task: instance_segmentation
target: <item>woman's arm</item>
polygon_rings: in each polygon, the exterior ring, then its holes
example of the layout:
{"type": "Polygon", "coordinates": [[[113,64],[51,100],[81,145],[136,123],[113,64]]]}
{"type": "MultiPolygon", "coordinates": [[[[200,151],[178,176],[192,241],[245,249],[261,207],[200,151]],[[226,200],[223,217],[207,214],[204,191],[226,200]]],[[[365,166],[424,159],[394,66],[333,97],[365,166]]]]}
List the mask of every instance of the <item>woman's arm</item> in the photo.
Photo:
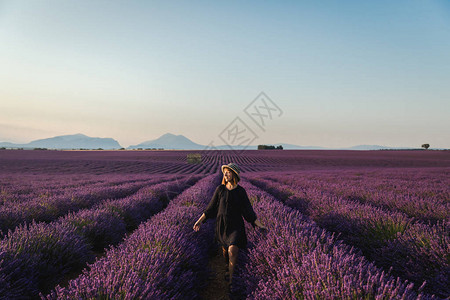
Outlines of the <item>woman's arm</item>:
{"type": "Polygon", "coordinates": [[[204,212],[194,225],[193,227],[194,231],[198,231],[200,228],[201,224],[205,222],[207,218],[213,218],[216,216],[218,208],[219,202],[220,192],[221,186],[218,186],[215,191],[213,196],[210,202],[204,212]]]}
{"type": "Polygon", "coordinates": [[[253,209],[248,196],[245,190],[243,189],[242,188],[243,192],[242,196],[243,198],[242,205],[242,214],[244,218],[247,222],[251,223],[253,227],[257,226],[261,228],[265,228],[260,222],[257,218],[257,216],[253,209]]]}
{"type": "Polygon", "coordinates": [[[201,225],[206,218],[206,216],[204,212],[194,225],[193,227],[194,231],[198,231],[199,230],[201,225]]]}

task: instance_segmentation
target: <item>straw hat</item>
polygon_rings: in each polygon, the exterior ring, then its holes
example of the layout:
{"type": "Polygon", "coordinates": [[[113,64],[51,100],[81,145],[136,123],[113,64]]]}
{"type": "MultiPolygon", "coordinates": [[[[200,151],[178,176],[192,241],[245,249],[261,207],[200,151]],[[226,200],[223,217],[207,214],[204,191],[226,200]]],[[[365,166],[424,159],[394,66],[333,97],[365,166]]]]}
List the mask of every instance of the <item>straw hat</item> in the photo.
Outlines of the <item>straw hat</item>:
{"type": "Polygon", "coordinates": [[[224,172],[224,168],[228,168],[233,171],[236,175],[239,181],[240,179],[240,175],[239,177],[240,169],[237,165],[233,163],[229,163],[228,165],[222,165],[221,168],[223,174],[224,172]]]}

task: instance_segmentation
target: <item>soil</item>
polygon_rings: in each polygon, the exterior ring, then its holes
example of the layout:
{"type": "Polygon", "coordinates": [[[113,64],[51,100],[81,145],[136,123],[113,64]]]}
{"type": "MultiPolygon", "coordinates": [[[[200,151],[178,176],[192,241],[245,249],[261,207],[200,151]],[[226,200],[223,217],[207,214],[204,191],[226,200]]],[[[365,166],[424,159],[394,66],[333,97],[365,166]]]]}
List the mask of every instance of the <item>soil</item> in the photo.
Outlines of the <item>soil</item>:
{"type": "Polygon", "coordinates": [[[208,265],[210,272],[208,285],[206,287],[200,294],[201,299],[207,300],[211,299],[218,300],[230,300],[229,294],[228,281],[224,278],[228,272],[226,272],[227,268],[226,267],[225,260],[222,254],[222,249],[219,247],[210,253],[210,257],[208,265]]]}

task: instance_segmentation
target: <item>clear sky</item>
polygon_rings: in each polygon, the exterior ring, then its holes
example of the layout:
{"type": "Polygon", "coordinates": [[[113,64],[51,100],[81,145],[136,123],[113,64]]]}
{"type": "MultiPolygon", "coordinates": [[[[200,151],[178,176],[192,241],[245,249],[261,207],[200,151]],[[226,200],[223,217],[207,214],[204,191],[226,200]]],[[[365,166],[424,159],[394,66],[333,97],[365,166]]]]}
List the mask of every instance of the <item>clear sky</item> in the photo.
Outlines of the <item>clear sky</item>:
{"type": "Polygon", "coordinates": [[[254,144],[281,142],[302,145],[341,147],[363,144],[418,147],[425,142],[434,147],[450,148],[450,2],[446,0],[368,1],[197,1],[4,1],[0,0],[0,141],[23,142],[59,135],[81,133],[94,137],[113,137],[124,147],[156,138],[165,133],[182,134],[199,144],[209,144],[238,116],[256,132],[258,139],[254,144]],[[244,109],[263,90],[283,112],[281,116],[271,119],[262,132],[244,113],[244,109]]]}

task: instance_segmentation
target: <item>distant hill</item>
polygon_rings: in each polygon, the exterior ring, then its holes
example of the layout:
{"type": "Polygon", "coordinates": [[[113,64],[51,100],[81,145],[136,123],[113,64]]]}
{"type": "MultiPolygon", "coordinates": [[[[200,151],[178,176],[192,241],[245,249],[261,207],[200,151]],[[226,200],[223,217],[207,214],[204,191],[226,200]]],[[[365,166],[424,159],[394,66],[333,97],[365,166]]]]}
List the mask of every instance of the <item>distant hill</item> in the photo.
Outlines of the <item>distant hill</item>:
{"type": "Polygon", "coordinates": [[[302,149],[307,150],[319,150],[326,149],[325,147],[317,146],[301,146],[292,144],[284,143],[274,143],[276,144],[271,144],[275,146],[282,145],[283,147],[283,149],[288,150],[302,149]]]}
{"type": "Polygon", "coordinates": [[[18,148],[31,149],[36,148],[59,149],[99,149],[99,148],[107,150],[116,149],[122,148],[120,144],[115,140],[111,138],[106,138],[90,137],[83,134],[76,134],[72,135],[66,135],[43,139],[35,140],[29,143],[25,144],[15,144],[7,142],[0,143],[0,147],[13,148],[18,148]]]}
{"type": "Polygon", "coordinates": [[[283,143],[280,143],[272,145],[282,145],[284,149],[293,149],[314,150],[377,150],[390,149],[399,150],[414,149],[418,149],[420,148],[406,147],[392,147],[377,145],[358,145],[349,147],[337,148],[326,147],[316,146],[302,146],[290,144],[283,143]]]}
{"type": "Polygon", "coordinates": [[[167,133],[156,139],[152,140],[146,141],[136,145],[131,145],[126,149],[136,149],[140,148],[145,149],[150,149],[154,148],[158,149],[160,148],[174,150],[200,150],[205,148],[206,146],[201,145],[193,142],[189,139],[182,135],[176,135],[169,133],[167,133]]]}
{"type": "MultiPolygon", "coordinates": [[[[126,149],[139,149],[137,148],[146,149],[158,149],[160,148],[174,150],[200,150],[207,149],[208,147],[194,142],[182,135],[176,135],[169,133],[167,133],[156,139],[148,141],[135,145],[131,145],[126,149]]],[[[308,150],[331,150],[329,149],[338,150],[369,150],[392,149],[410,149],[408,148],[398,148],[375,145],[361,145],[344,148],[329,148],[318,146],[303,146],[286,143],[275,143],[270,145],[278,146],[282,145],[284,150],[293,150],[297,149],[308,150]]],[[[248,150],[256,150],[258,145],[251,145],[247,146],[233,146],[232,149],[237,150],[247,149],[248,150]]],[[[229,150],[231,149],[229,145],[216,145],[214,149],[223,150],[229,150]]]]}
{"type": "MultiPolygon", "coordinates": [[[[269,145],[277,146],[282,145],[284,150],[380,150],[385,149],[396,150],[417,149],[421,148],[405,147],[392,147],[376,145],[359,145],[350,147],[338,148],[330,148],[319,146],[304,146],[292,144],[284,143],[273,143],[269,145]]],[[[233,147],[233,149],[249,149],[256,150],[258,145],[250,145],[246,147],[233,147]]],[[[216,146],[217,149],[230,149],[230,146],[226,145],[216,146]]]]}
{"type": "Polygon", "coordinates": [[[392,149],[399,150],[414,149],[418,149],[420,148],[406,147],[391,147],[376,145],[359,145],[350,147],[346,148],[342,148],[342,150],[375,150],[392,149]]]}
{"type": "MultiPolygon", "coordinates": [[[[167,133],[154,140],[146,141],[136,145],[131,145],[126,149],[139,149],[137,148],[145,149],[157,149],[161,148],[171,150],[198,150],[209,149],[206,145],[197,144],[186,137],[182,135],[176,135],[169,133],[167,133]]],[[[310,146],[300,146],[284,143],[272,144],[275,145],[282,145],[284,149],[326,149],[322,147],[310,146]]],[[[251,145],[247,146],[234,146],[233,149],[238,150],[244,149],[253,150],[257,150],[257,145],[251,145]]],[[[230,150],[230,145],[217,145],[214,149],[223,150],[230,150]]]]}
{"type": "MultiPolygon", "coordinates": [[[[301,146],[292,144],[284,143],[273,143],[267,145],[271,145],[276,146],[282,145],[283,149],[288,150],[300,149],[305,150],[317,150],[328,149],[323,147],[317,146],[301,146]]],[[[250,145],[248,146],[237,146],[231,147],[235,150],[245,149],[250,150],[257,150],[258,146],[259,145],[250,145]]],[[[222,150],[230,150],[230,146],[228,145],[219,145],[221,146],[216,146],[217,149],[222,150]]]]}
{"type": "MultiPolygon", "coordinates": [[[[120,144],[115,140],[111,138],[107,138],[89,137],[83,134],[75,134],[73,135],[66,135],[43,139],[33,141],[27,144],[16,144],[8,142],[0,142],[0,147],[11,148],[18,148],[31,149],[36,148],[59,149],[102,149],[109,150],[122,148],[120,144]]],[[[146,141],[136,145],[131,145],[126,149],[155,149],[176,150],[198,150],[211,149],[208,146],[195,143],[183,135],[175,135],[170,133],[166,133],[158,138],[153,140],[146,141]]],[[[378,145],[360,145],[342,148],[329,148],[318,146],[303,146],[286,143],[267,144],[277,146],[282,145],[284,150],[292,150],[296,149],[309,150],[374,150],[389,149],[393,150],[416,149],[421,148],[407,147],[390,147],[378,145]]],[[[235,146],[231,149],[239,150],[243,149],[252,150],[256,150],[258,145],[251,145],[247,146],[235,146]]],[[[229,150],[231,146],[225,145],[216,145],[214,149],[223,150],[229,150]]]]}

